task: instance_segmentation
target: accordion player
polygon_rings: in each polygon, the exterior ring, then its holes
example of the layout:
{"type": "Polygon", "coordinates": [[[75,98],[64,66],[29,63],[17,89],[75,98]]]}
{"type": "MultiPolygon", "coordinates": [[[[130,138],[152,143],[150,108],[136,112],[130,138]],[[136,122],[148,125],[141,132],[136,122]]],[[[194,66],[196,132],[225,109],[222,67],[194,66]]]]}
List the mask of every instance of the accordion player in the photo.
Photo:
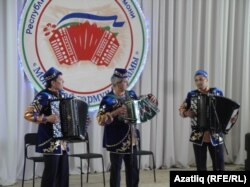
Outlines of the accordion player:
{"type": "Polygon", "coordinates": [[[65,99],[51,100],[50,102],[51,110],[52,114],[55,114],[59,116],[59,120],[57,123],[53,124],[53,136],[55,139],[59,139],[72,140],[70,141],[84,139],[84,136],[86,131],[87,125],[86,125],[88,110],[88,104],[81,100],[77,99],[69,98],[70,99],[65,99]]]}
{"type": "Polygon", "coordinates": [[[212,162],[213,171],[225,171],[224,162],[224,150],[223,143],[225,147],[224,135],[231,129],[237,120],[239,108],[239,104],[223,96],[223,91],[218,88],[214,87],[210,88],[208,85],[208,74],[205,70],[201,69],[195,72],[194,79],[195,85],[197,89],[189,91],[186,98],[179,108],[180,116],[184,118],[189,117],[191,120],[191,131],[189,141],[193,143],[193,148],[194,152],[197,171],[207,171],[207,151],[209,151],[212,162]]]}

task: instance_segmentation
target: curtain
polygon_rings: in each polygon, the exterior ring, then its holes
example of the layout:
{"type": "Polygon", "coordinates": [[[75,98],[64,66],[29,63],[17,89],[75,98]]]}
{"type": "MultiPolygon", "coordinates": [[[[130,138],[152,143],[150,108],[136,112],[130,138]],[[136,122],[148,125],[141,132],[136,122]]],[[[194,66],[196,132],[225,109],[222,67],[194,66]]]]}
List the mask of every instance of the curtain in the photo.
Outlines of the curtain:
{"type": "MultiPolygon", "coordinates": [[[[244,149],[245,143],[245,134],[250,131],[249,121],[250,101],[249,94],[250,52],[250,1],[244,0],[138,0],[145,15],[149,36],[149,45],[146,66],[139,80],[134,88],[138,95],[152,93],[159,99],[159,107],[160,111],[154,119],[147,123],[138,125],[141,132],[142,148],[152,150],[155,155],[157,168],[188,167],[194,163],[192,145],[189,141],[190,129],[189,120],[181,118],[178,113],[179,106],[185,98],[188,91],[195,89],[193,74],[198,69],[206,69],[209,75],[209,83],[211,87],[218,87],[224,91],[225,96],[241,104],[239,119],[231,131],[226,135],[225,140],[228,153],[225,157],[226,162],[238,164],[244,164],[246,154],[244,149]]],[[[0,79],[0,117],[1,121],[0,126],[0,185],[10,185],[22,178],[22,174],[24,154],[24,134],[30,132],[36,132],[37,126],[24,120],[23,112],[33,99],[35,92],[25,75],[18,54],[18,26],[25,0],[0,0],[0,79]]],[[[102,148],[102,140],[103,128],[97,125],[95,117],[96,111],[90,113],[91,123],[88,129],[90,140],[91,151],[103,153],[105,161],[105,167],[109,169],[109,153],[102,148]]],[[[70,159],[71,173],[79,173],[79,164],[77,160],[70,159]]],[[[30,179],[32,175],[32,162],[27,162],[25,179],[30,179]]],[[[152,161],[147,157],[142,157],[142,168],[152,167],[152,161]]],[[[91,171],[101,171],[101,162],[91,162],[91,171]]],[[[44,167],[39,165],[36,169],[37,175],[41,176],[44,167]]],[[[75,146],[70,150],[79,151],[80,147],[75,146]]]]}

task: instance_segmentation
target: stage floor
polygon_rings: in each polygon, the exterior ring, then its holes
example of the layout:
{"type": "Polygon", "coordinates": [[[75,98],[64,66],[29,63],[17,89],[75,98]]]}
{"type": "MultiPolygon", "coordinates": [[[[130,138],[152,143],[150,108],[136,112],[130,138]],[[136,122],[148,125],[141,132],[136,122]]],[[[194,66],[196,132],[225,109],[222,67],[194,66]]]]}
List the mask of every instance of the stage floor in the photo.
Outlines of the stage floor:
{"type": "MultiPolygon", "coordinates": [[[[153,187],[151,186],[158,187],[169,187],[169,172],[172,170],[195,170],[195,168],[190,167],[192,168],[184,169],[176,168],[166,169],[162,169],[156,170],[156,183],[154,182],[154,178],[153,171],[151,170],[141,170],[140,173],[140,182],[139,186],[142,187],[153,187]]],[[[95,173],[89,175],[89,183],[86,183],[86,174],[83,175],[83,186],[86,187],[101,187],[103,186],[103,182],[102,173],[95,173]]],[[[70,187],[79,187],[80,185],[80,175],[70,175],[70,187]]],[[[229,171],[244,170],[244,166],[240,165],[226,165],[226,170],[229,171]]],[[[121,187],[125,187],[126,186],[125,181],[125,174],[126,173],[122,172],[121,187]]],[[[109,187],[109,172],[105,172],[106,183],[106,187],[109,187]]],[[[29,181],[25,181],[25,187],[32,187],[32,180],[27,180],[29,181]]],[[[35,186],[38,187],[40,186],[40,178],[37,178],[35,182],[35,186]]],[[[19,182],[12,186],[15,187],[21,187],[21,181],[17,181],[19,182]]]]}

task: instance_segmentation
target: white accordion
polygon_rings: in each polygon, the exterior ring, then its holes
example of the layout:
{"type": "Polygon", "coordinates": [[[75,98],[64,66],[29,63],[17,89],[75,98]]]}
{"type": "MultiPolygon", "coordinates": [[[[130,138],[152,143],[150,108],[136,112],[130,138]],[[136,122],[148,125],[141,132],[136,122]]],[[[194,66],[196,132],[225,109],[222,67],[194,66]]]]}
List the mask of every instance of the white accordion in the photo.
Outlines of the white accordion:
{"type": "Polygon", "coordinates": [[[154,103],[147,97],[143,97],[139,100],[129,100],[124,103],[127,109],[127,113],[125,114],[124,119],[132,123],[142,123],[147,122],[147,121],[152,119],[159,111],[158,106],[154,103]]]}

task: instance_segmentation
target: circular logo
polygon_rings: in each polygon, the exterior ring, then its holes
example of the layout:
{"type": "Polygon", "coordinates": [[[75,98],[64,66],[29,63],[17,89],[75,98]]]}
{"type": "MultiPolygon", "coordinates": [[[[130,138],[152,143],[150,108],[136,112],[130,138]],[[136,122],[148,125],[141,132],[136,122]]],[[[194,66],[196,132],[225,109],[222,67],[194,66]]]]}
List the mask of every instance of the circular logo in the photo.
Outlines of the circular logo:
{"type": "Polygon", "coordinates": [[[94,109],[98,106],[101,100],[111,89],[111,83],[110,79],[115,68],[127,68],[129,79],[129,90],[133,87],[138,79],[145,65],[147,48],[147,36],[144,17],[137,3],[133,0],[91,0],[91,4],[88,0],[28,0],[25,5],[20,23],[19,34],[19,50],[22,62],[25,72],[37,91],[44,89],[45,81],[43,75],[50,67],[54,67],[63,73],[64,81],[64,90],[69,93],[79,97],[89,104],[90,108],[94,109]]]}

